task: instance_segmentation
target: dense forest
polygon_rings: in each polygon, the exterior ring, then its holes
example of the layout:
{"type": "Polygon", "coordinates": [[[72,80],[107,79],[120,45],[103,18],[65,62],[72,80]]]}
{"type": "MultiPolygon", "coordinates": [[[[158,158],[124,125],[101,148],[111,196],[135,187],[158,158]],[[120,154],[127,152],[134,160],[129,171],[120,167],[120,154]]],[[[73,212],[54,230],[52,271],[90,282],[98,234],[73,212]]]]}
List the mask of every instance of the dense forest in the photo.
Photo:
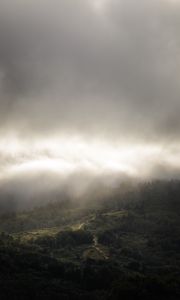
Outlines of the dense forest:
{"type": "Polygon", "coordinates": [[[107,300],[130,299],[180,299],[180,181],[155,181],[150,183],[142,183],[134,186],[122,185],[114,189],[114,191],[98,201],[90,201],[84,205],[61,199],[53,203],[27,211],[3,213],[0,217],[0,299],[54,299],[69,300],[90,299],[94,300],[103,299],[107,300]]]}

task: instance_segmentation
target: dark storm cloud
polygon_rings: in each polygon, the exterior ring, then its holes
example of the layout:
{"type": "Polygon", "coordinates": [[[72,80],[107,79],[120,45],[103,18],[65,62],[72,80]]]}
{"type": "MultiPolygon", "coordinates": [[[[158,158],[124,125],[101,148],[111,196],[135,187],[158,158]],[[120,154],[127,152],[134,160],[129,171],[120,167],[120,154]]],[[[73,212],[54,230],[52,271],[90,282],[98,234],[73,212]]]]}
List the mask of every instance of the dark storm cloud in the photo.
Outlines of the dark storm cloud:
{"type": "Polygon", "coordinates": [[[163,139],[167,140],[178,137],[180,127],[179,116],[180,108],[179,91],[180,43],[180,6],[178,1],[158,0],[120,0],[104,1],[104,6],[102,10],[95,9],[94,1],[83,0],[39,1],[1,0],[0,5],[0,114],[1,130],[13,130],[27,133],[43,135],[52,131],[66,132],[70,130],[82,134],[94,133],[116,137],[123,136],[138,139],[163,139]]]}

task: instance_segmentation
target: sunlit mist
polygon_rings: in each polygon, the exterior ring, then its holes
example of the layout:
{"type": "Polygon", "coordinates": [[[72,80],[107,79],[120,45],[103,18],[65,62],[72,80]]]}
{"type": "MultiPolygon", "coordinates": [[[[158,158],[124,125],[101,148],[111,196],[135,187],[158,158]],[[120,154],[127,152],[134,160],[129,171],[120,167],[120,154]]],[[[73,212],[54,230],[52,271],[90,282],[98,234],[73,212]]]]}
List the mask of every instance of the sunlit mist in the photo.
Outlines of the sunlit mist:
{"type": "Polygon", "coordinates": [[[153,166],[154,167],[160,163],[167,163],[173,166],[177,165],[177,156],[168,149],[164,150],[163,149],[162,145],[150,144],[122,144],[120,143],[101,140],[94,140],[77,137],[65,136],[61,137],[57,137],[44,139],[30,140],[22,140],[17,138],[1,139],[0,145],[1,161],[1,179],[17,175],[42,172],[47,173],[49,172],[64,175],[72,174],[76,172],[83,172],[96,175],[98,174],[123,173],[129,176],[136,177],[148,176],[153,166]]]}

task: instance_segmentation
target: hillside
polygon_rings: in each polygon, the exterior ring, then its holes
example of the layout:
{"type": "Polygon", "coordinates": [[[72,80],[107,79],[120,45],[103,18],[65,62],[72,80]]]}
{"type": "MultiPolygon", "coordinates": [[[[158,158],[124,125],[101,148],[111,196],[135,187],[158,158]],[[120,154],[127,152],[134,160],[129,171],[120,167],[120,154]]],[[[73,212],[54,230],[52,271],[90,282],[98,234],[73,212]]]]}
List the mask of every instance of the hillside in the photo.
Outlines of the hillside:
{"type": "Polygon", "coordinates": [[[0,299],[7,299],[78,299],[105,299],[109,300],[128,299],[179,299],[180,293],[180,181],[174,181],[168,182],[158,181],[151,183],[143,184],[123,190],[119,188],[99,202],[89,202],[84,206],[64,201],[49,204],[43,207],[37,207],[30,211],[1,215],[0,220],[0,299]]]}

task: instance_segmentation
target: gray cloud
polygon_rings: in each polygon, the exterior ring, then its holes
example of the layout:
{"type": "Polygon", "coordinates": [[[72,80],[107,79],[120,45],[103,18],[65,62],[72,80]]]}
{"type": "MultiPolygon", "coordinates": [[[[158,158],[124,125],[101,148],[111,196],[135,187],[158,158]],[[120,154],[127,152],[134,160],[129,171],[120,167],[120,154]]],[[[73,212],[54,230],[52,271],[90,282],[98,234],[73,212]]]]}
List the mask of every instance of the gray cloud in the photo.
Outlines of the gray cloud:
{"type": "Polygon", "coordinates": [[[153,139],[162,139],[167,141],[179,137],[180,124],[179,119],[180,106],[179,95],[180,33],[179,35],[180,6],[178,2],[165,0],[137,0],[118,0],[106,1],[103,12],[95,11],[91,1],[77,0],[29,1],[23,2],[19,0],[11,1],[2,1],[0,3],[0,42],[1,46],[0,55],[0,104],[1,130],[8,130],[12,128],[18,132],[43,135],[49,132],[55,131],[64,132],[68,131],[86,134],[106,135],[115,138],[119,136],[146,140],[153,139]]]}

